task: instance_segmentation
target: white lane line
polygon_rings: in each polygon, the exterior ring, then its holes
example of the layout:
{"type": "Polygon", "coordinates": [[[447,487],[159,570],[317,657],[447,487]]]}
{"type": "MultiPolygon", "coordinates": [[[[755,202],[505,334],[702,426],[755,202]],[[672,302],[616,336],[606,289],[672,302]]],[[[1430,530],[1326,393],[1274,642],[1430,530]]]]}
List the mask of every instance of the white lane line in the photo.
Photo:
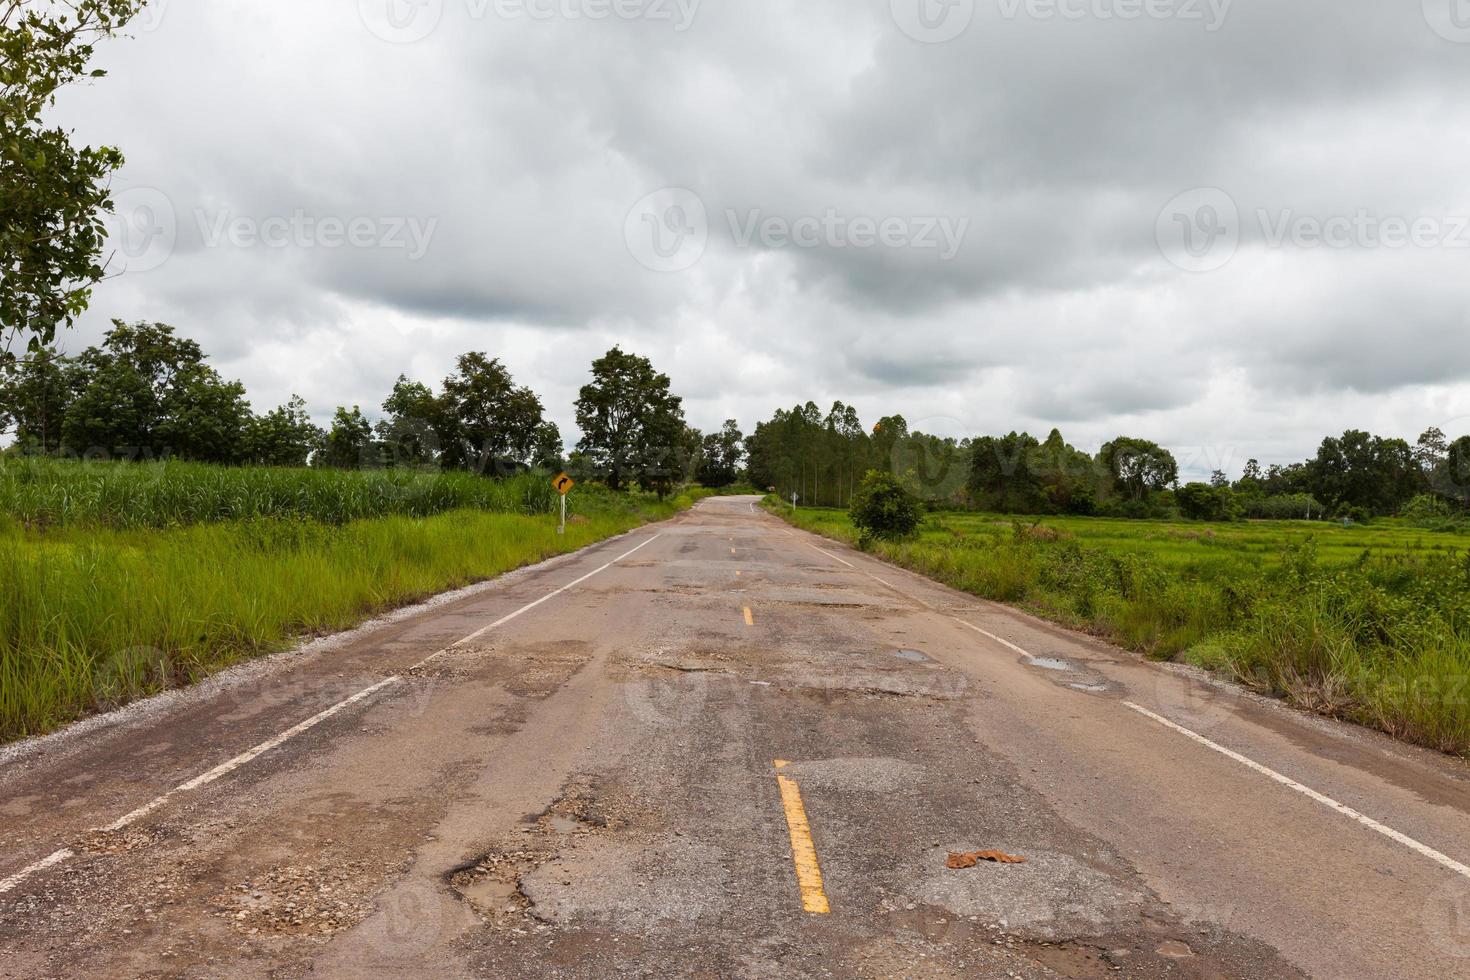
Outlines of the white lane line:
{"type": "Polygon", "coordinates": [[[417,671],[436,659],[452,651],[457,647],[475,640],[599,574],[621,561],[629,557],[660,538],[663,534],[656,534],[636,547],[595,570],[563,586],[535,601],[456,641],[410,668],[410,672],[417,671]]]}
{"type": "Polygon", "coordinates": [[[1293,790],[1391,839],[1461,875],[1470,878],[1470,867],[1339,802],[1288,777],[1218,744],[1199,734],[1136,704],[1124,701],[1124,706],[1293,790]]]}
{"type": "MultiPolygon", "coordinates": [[[[99,832],[117,832],[161,808],[177,794],[194,790],[211,783],[236,770],[275,748],[315,727],[343,710],[368,698],[380,691],[403,680],[402,675],[394,675],[330,707],[295,726],[198,776],[183,783],[103,828],[99,832]]],[[[411,669],[416,670],[459,645],[469,642],[535,608],[611,567],[659,538],[659,533],[612,561],[450,645],[411,669]]],[[[75,857],[75,852],[64,848],[0,881],[0,894],[11,891],[33,875],[75,857]]]]}
{"type": "MultiPolygon", "coordinates": [[[[1145,708],[1124,700],[1124,706],[1210,749],[1219,753],[1280,784],[1298,792],[1331,809],[1391,839],[1463,876],[1470,878],[1470,867],[1317,791],[1145,708]]],[[[1017,645],[980,628],[958,617],[951,617],[961,624],[1028,658],[1033,656],[1017,645]]]]}
{"type": "Polygon", "coordinates": [[[807,546],[832,559],[841,563],[849,568],[857,568],[852,563],[848,562],[843,559],[812,544],[808,543],[807,546]]]}
{"type": "Polygon", "coordinates": [[[209,784],[249,763],[256,758],[313,728],[345,709],[368,698],[379,691],[402,680],[401,676],[394,675],[346,699],[289,729],[206,772],[187,781],[100,830],[104,832],[117,832],[164,806],[176,794],[188,792],[209,784]]]}
{"type": "Polygon", "coordinates": [[[953,619],[958,623],[1028,658],[1034,659],[1029,653],[1015,644],[983,629],[955,615],[953,619]]]}
{"type": "Polygon", "coordinates": [[[16,874],[0,882],[0,894],[11,891],[32,875],[71,858],[75,853],[69,849],[63,849],[44,858],[23,869],[16,874]]]}

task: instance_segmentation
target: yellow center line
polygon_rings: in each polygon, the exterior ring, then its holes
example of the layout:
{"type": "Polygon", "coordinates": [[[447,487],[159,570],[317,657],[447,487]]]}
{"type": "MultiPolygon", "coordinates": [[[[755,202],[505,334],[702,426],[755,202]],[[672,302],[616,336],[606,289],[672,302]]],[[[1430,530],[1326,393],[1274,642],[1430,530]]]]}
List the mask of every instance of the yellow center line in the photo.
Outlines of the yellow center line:
{"type": "Polygon", "coordinates": [[[797,782],[781,774],[779,770],[787,766],[788,762],[776,759],[777,778],[790,835],[793,861],[805,911],[814,914],[828,914],[830,909],[808,821],[797,782]]]}
{"type": "Polygon", "coordinates": [[[752,608],[746,606],[743,611],[745,622],[747,626],[752,626],[754,625],[752,608]]]}

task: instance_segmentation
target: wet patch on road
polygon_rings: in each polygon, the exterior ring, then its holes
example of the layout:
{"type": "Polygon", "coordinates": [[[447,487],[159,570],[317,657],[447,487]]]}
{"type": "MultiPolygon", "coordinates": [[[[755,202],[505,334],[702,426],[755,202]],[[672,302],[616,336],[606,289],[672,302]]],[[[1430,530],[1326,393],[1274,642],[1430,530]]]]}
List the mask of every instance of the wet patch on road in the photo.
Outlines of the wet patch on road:
{"type": "Polygon", "coordinates": [[[1122,696],[1124,688],[1104,675],[1086,662],[1054,656],[1036,656],[1026,655],[1019,658],[1019,663],[1041,673],[1054,683],[1085,694],[1112,694],[1122,696]]]}

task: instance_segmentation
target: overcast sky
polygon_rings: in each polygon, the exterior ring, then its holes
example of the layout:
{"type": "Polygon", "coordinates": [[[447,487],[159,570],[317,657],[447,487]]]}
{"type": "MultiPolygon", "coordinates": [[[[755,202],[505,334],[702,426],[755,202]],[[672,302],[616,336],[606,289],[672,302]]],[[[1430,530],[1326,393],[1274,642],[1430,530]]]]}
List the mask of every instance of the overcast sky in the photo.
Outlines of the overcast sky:
{"type": "Polygon", "coordinates": [[[301,393],[320,418],[341,403],[375,411],[399,372],[437,386],[459,352],[484,349],[539,392],[572,444],[572,403],[593,357],[619,342],[670,374],[694,425],[707,430],[734,416],[744,428],[800,401],[855,403],[867,424],[896,411],[923,430],[958,435],[1056,427],[1087,450],[1123,432],[1173,447],[1189,473],[1309,456],[1323,435],[1353,426],[1412,439],[1429,425],[1470,433],[1470,9],[1460,0],[154,0],[154,9],[100,57],[111,77],[65,94],[57,116],[84,140],[123,148],[115,270],[67,348],[93,343],[111,318],[164,320],[202,343],[223,375],[243,380],[258,411],[301,393]]]}

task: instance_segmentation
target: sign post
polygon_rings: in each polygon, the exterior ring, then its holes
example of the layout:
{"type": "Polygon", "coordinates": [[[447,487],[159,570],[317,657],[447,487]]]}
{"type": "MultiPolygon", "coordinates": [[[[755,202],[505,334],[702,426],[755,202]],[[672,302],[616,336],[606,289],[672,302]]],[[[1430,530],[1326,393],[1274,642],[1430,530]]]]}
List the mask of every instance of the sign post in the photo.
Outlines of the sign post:
{"type": "Polygon", "coordinates": [[[558,535],[564,535],[566,527],[566,504],[567,496],[575,485],[575,481],[567,474],[563,472],[553,480],[553,485],[560,496],[560,521],[558,529],[558,535]]]}
{"type": "Polygon", "coordinates": [[[791,500],[793,511],[797,511],[797,503],[799,498],[799,494],[793,491],[791,495],[791,500]]]}

